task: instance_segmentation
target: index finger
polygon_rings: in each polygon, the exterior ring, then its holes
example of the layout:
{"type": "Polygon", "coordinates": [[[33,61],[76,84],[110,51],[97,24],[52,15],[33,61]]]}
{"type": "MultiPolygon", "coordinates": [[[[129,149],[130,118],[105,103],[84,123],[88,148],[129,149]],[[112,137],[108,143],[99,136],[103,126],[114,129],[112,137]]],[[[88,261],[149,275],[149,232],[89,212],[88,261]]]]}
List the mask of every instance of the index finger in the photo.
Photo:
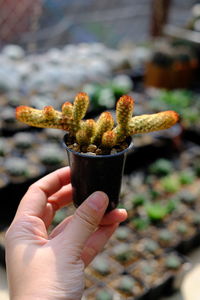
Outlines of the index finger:
{"type": "Polygon", "coordinates": [[[40,179],[30,186],[28,190],[22,199],[18,208],[16,216],[17,217],[23,214],[40,217],[41,218],[42,217],[49,197],[53,194],[60,190],[63,186],[68,184],[70,181],[70,168],[68,167],[64,167],[53,172],[40,179]]]}

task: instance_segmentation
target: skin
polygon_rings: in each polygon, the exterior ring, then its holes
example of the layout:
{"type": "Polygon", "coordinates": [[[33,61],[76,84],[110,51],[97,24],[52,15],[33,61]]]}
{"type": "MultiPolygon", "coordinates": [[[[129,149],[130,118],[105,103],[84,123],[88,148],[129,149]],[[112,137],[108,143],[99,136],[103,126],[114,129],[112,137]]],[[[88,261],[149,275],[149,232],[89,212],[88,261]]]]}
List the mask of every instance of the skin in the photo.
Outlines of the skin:
{"type": "Polygon", "coordinates": [[[35,300],[39,299],[46,300],[76,300],[81,299],[84,288],[84,269],[102,249],[120,223],[127,218],[126,210],[116,209],[105,215],[104,214],[108,204],[108,198],[106,194],[102,192],[95,192],[76,210],[74,215],[67,218],[50,233],[48,233],[48,229],[57,210],[62,207],[69,204],[72,200],[72,190],[70,182],[70,169],[67,167],[58,170],[44,177],[32,185],[30,187],[21,201],[15,217],[6,234],[6,259],[8,279],[10,295],[10,300],[35,300]]]}

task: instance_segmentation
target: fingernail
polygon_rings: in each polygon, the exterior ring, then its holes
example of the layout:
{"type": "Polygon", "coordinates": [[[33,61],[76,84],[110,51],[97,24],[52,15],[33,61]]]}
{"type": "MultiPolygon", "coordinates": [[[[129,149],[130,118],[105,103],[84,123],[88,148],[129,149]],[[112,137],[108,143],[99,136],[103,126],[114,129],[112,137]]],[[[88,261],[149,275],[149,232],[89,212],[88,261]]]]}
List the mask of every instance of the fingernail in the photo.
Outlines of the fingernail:
{"type": "Polygon", "coordinates": [[[87,200],[88,205],[92,208],[96,210],[102,209],[102,208],[106,206],[107,203],[108,205],[108,199],[105,193],[101,192],[96,192],[89,196],[89,198],[87,200]]]}

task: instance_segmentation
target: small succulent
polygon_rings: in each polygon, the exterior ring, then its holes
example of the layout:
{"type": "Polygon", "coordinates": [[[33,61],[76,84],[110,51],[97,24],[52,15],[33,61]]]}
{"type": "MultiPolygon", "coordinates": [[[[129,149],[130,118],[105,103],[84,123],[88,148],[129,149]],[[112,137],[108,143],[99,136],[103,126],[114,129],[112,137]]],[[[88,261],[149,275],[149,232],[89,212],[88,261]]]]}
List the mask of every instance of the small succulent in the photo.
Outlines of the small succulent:
{"type": "MultiPolygon", "coordinates": [[[[56,110],[51,106],[47,106],[42,110],[36,109],[26,106],[20,106],[16,108],[16,118],[22,122],[32,126],[44,128],[55,128],[67,131],[69,136],[69,145],[73,145],[75,143],[82,147],[86,148],[90,145],[94,145],[102,149],[111,149],[115,146],[120,145],[126,141],[127,137],[140,133],[146,133],[169,128],[175,124],[179,119],[178,114],[174,111],[166,111],[155,114],[147,115],[143,115],[132,117],[134,106],[134,101],[130,96],[126,95],[122,96],[118,101],[116,107],[116,118],[117,124],[115,127],[113,117],[110,112],[103,112],[96,121],[92,119],[83,120],[87,111],[89,103],[89,96],[85,93],[80,93],[76,95],[74,103],[66,102],[63,104],[61,112],[56,110]]],[[[126,142],[122,147],[127,148],[126,142]]],[[[94,151],[98,150],[94,146],[94,151]]],[[[118,151],[122,151],[121,147],[118,151]]]]}
{"type": "Polygon", "coordinates": [[[174,239],[174,237],[173,233],[166,229],[161,229],[163,230],[160,230],[158,237],[160,242],[168,244],[170,241],[174,239]]]}
{"type": "Polygon", "coordinates": [[[105,289],[102,289],[98,291],[95,298],[97,300],[113,300],[113,296],[111,292],[105,289]]]}
{"type": "Polygon", "coordinates": [[[148,218],[134,217],[134,218],[130,220],[132,226],[137,230],[142,230],[140,231],[147,229],[150,224],[150,222],[148,218]]]}
{"type": "Polygon", "coordinates": [[[16,120],[15,117],[14,108],[10,107],[6,107],[3,111],[1,116],[4,123],[8,125],[12,125],[14,124],[16,120]]]}
{"type": "Polygon", "coordinates": [[[133,197],[132,202],[133,206],[135,207],[143,205],[146,201],[146,196],[143,194],[137,194],[133,197]]]}
{"type": "Polygon", "coordinates": [[[119,283],[118,284],[117,288],[121,291],[128,294],[131,294],[134,288],[135,283],[136,283],[134,278],[131,276],[127,275],[123,275],[120,279],[119,283]]]}
{"type": "Polygon", "coordinates": [[[98,255],[92,263],[92,268],[98,273],[103,276],[105,276],[109,274],[111,270],[110,269],[110,265],[108,264],[108,260],[106,258],[99,256],[98,255]]]}
{"type": "Polygon", "coordinates": [[[197,226],[199,226],[200,224],[200,217],[199,213],[195,213],[193,216],[193,224],[197,226]]]}
{"type": "Polygon", "coordinates": [[[20,149],[25,149],[23,150],[30,148],[32,146],[33,140],[33,135],[29,133],[21,132],[17,133],[16,133],[14,137],[15,145],[16,147],[20,149]]]}
{"type": "Polygon", "coordinates": [[[179,196],[180,200],[189,205],[190,205],[194,204],[197,200],[196,194],[195,196],[191,191],[185,189],[183,190],[179,193],[179,196]]]}
{"type": "Polygon", "coordinates": [[[158,221],[163,220],[168,213],[168,209],[167,205],[162,205],[161,203],[157,202],[155,203],[148,203],[145,207],[146,212],[151,221],[158,221]]]}
{"type": "Polygon", "coordinates": [[[132,259],[134,256],[135,255],[129,244],[123,243],[121,243],[119,244],[114,247],[113,247],[112,251],[112,255],[113,255],[115,259],[122,263],[125,263],[132,259]]]}
{"type": "Polygon", "coordinates": [[[115,237],[119,240],[121,241],[126,240],[128,239],[131,233],[130,229],[129,228],[124,226],[120,226],[115,232],[115,237]]]}
{"type": "Polygon", "coordinates": [[[158,160],[150,166],[149,171],[153,174],[160,176],[164,176],[168,175],[173,171],[173,167],[171,162],[168,160],[164,159],[160,159],[158,160]]]}
{"type": "Polygon", "coordinates": [[[159,247],[158,243],[155,241],[151,239],[148,239],[144,241],[144,250],[149,252],[151,253],[155,253],[156,251],[159,247]]]}
{"type": "Polygon", "coordinates": [[[142,273],[143,273],[148,276],[149,275],[151,275],[156,271],[154,267],[150,264],[145,263],[147,264],[142,265],[142,271],[141,269],[142,273]]]}
{"type": "Polygon", "coordinates": [[[17,177],[22,176],[23,176],[27,177],[29,174],[29,169],[27,163],[27,161],[21,158],[15,157],[16,158],[13,157],[6,159],[5,164],[5,169],[9,175],[17,177]]]}
{"type": "Polygon", "coordinates": [[[52,144],[50,143],[45,146],[41,146],[38,150],[38,155],[40,162],[47,166],[55,166],[60,165],[63,163],[64,159],[64,155],[61,149],[56,144],[52,144]]]}
{"type": "Polygon", "coordinates": [[[174,177],[176,176],[169,175],[161,179],[161,185],[164,191],[168,193],[175,193],[179,190],[180,186],[180,182],[179,182],[178,178],[174,177]]]}
{"type": "Polygon", "coordinates": [[[7,148],[9,148],[7,143],[6,138],[0,137],[0,157],[3,157],[7,155],[5,154],[8,154],[10,149],[7,148]]]}
{"type": "Polygon", "coordinates": [[[180,183],[184,185],[191,184],[193,183],[195,179],[195,175],[193,171],[191,170],[186,170],[182,171],[179,175],[179,179],[180,183]]]}
{"type": "Polygon", "coordinates": [[[177,232],[182,235],[184,235],[188,232],[188,228],[186,224],[182,222],[181,222],[177,224],[177,232]]]}
{"type": "Polygon", "coordinates": [[[176,270],[181,266],[182,262],[180,257],[175,254],[170,254],[170,255],[166,257],[165,264],[165,266],[169,269],[176,270]]]}

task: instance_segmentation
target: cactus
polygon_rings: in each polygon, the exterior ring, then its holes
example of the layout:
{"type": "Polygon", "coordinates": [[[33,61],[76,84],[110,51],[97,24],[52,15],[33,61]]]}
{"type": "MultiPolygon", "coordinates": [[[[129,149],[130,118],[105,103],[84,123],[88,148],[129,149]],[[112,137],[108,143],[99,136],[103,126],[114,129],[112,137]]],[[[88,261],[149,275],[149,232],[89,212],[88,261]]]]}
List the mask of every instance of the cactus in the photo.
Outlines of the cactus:
{"type": "Polygon", "coordinates": [[[36,109],[26,106],[20,106],[16,108],[16,118],[20,121],[28,125],[43,128],[53,128],[65,130],[69,133],[71,144],[76,143],[80,144],[80,146],[89,146],[90,144],[94,144],[103,149],[110,149],[123,143],[127,138],[129,136],[140,133],[145,133],[169,128],[175,124],[179,119],[178,114],[174,111],[166,111],[154,114],[137,116],[133,117],[132,115],[134,107],[134,101],[130,96],[126,95],[122,96],[118,101],[116,107],[116,119],[117,123],[115,127],[112,115],[108,112],[103,112],[99,117],[97,121],[92,120],[82,120],[85,116],[89,103],[89,96],[85,93],[79,93],[75,98],[74,104],[67,102],[63,104],[61,113],[51,106],[47,106],[42,110],[36,109]]]}

